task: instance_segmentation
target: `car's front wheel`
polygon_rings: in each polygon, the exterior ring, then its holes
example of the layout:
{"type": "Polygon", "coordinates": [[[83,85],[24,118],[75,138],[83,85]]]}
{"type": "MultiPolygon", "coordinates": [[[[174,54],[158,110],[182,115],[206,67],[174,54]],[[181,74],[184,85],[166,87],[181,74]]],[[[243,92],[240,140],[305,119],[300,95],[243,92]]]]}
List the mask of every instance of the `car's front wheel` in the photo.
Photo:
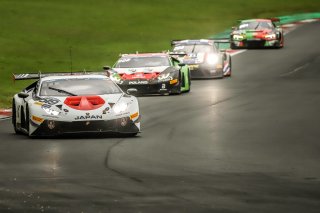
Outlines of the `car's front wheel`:
{"type": "Polygon", "coordinates": [[[16,134],[20,134],[20,132],[17,128],[17,124],[16,113],[17,115],[16,110],[16,106],[14,98],[12,101],[12,123],[14,130],[16,134]]]}

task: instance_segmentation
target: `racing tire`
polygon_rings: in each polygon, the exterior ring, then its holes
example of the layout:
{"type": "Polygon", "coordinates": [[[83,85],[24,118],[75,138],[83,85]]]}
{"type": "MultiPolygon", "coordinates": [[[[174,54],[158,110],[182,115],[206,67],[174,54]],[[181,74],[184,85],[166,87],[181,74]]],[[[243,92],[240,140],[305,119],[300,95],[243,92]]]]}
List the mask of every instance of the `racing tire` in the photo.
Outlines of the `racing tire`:
{"type": "Polygon", "coordinates": [[[189,93],[191,88],[191,75],[189,69],[188,72],[188,77],[187,75],[188,81],[188,90],[185,91],[185,93],[189,93]]]}
{"type": "Polygon", "coordinates": [[[230,68],[229,75],[226,76],[231,77],[232,73],[232,62],[231,57],[229,54],[230,59],[229,57],[229,64],[230,68]]]}
{"type": "Polygon", "coordinates": [[[181,85],[182,85],[184,80],[183,79],[183,73],[182,76],[180,72],[179,74],[179,83],[173,91],[171,91],[170,95],[177,95],[181,94],[181,85]]]}
{"type": "Polygon", "coordinates": [[[284,35],[280,34],[281,35],[278,42],[276,43],[274,47],[277,49],[283,48],[284,44],[283,36],[284,35]]]}
{"type": "Polygon", "coordinates": [[[12,123],[14,131],[16,134],[21,134],[21,132],[17,129],[16,116],[16,108],[15,101],[13,98],[12,105],[12,123]]]}
{"type": "Polygon", "coordinates": [[[28,134],[29,134],[30,126],[30,120],[29,109],[28,105],[26,105],[26,109],[25,122],[25,126],[28,134]]]}

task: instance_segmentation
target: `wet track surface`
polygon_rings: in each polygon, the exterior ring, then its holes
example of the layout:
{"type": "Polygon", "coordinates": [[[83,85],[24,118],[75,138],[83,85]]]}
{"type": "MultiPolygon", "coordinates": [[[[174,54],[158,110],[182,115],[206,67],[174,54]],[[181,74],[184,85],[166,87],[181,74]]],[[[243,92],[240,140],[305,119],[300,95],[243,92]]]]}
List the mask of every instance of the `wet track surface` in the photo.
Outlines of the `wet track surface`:
{"type": "Polygon", "coordinates": [[[31,139],[22,135],[14,135],[10,120],[0,121],[0,212],[160,212],[319,212],[320,206],[320,112],[320,45],[317,43],[320,37],[320,22],[303,25],[286,36],[285,49],[275,50],[250,50],[233,57],[233,77],[220,80],[203,80],[193,81],[191,93],[178,96],[156,96],[139,98],[142,116],[142,133],[136,138],[71,137],[48,139],[31,139]]]}

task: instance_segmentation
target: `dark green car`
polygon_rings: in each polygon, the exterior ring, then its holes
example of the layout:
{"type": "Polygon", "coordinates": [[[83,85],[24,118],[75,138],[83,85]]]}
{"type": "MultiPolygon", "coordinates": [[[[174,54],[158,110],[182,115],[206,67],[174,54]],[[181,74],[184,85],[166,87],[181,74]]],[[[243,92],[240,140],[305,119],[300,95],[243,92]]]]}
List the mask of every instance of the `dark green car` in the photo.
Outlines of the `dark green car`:
{"type": "Polygon", "coordinates": [[[173,57],[166,53],[146,53],[142,54],[125,54],[121,56],[115,64],[112,69],[109,69],[110,77],[119,86],[125,91],[134,89],[137,94],[154,94],[158,93],[163,94],[179,94],[182,92],[189,92],[191,87],[189,67],[173,57]]]}

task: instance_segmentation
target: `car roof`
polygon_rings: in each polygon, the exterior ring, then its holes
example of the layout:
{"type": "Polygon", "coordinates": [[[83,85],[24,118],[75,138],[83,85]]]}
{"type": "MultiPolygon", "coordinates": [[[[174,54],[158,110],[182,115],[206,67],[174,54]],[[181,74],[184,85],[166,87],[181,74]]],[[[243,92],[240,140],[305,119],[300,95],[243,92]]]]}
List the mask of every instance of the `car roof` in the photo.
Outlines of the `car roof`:
{"type": "Polygon", "coordinates": [[[121,57],[149,57],[156,56],[154,57],[160,56],[164,57],[162,56],[168,57],[168,54],[166,53],[138,53],[136,54],[122,54],[121,57]]]}
{"type": "Polygon", "coordinates": [[[49,76],[43,77],[42,76],[41,81],[54,80],[71,79],[86,79],[90,78],[95,79],[108,79],[110,78],[104,75],[97,75],[85,74],[83,75],[61,75],[49,76]]]}
{"type": "Polygon", "coordinates": [[[241,22],[252,22],[256,21],[261,22],[271,22],[271,20],[269,19],[247,19],[245,20],[241,20],[241,22]]]}

